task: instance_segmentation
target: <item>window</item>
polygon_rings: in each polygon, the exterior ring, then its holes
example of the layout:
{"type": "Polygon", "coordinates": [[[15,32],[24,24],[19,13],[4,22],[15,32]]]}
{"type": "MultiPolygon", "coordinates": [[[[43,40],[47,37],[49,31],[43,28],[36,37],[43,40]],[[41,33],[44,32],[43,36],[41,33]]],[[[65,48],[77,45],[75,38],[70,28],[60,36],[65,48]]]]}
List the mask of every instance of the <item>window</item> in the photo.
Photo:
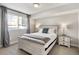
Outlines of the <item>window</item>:
{"type": "MultiPolygon", "coordinates": [[[[26,25],[22,22],[25,22],[23,21],[27,19],[25,19],[21,16],[16,15],[11,13],[8,13],[8,28],[11,29],[25,29],[26,27],[26,25]]],[[[27,22],[26,21],[26,23],[27,23],[27,22]]]]}
{"type": "Polygon", "coordinates": [[[18,22],[19,26],[17,26],[21,29],[22,29],[26,28],[26,25],[24,24],[28,22],[23,21],[27,19],[22,19],[24,18],[20,16],[19,19],[19,24],[18,22]],[[25,23],[24,23],[24,22],[25,22],[25,23]]]}
{"type": "Polygon", "coordinates": [[[17,30],[18,24],[18,16],[17,16],[13,14],[8,14],[8,28],[11,29],[16,28],[17,30]]]}

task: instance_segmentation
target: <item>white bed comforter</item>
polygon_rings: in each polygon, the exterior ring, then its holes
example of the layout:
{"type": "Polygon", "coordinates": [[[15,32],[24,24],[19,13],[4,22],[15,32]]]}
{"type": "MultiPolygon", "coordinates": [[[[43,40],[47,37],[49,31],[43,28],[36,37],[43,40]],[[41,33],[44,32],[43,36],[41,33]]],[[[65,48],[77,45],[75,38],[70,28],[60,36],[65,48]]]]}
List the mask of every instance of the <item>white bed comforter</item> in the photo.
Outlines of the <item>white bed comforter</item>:
{"type": "MultiPolygon", "coordinates": [[[[46,48],[56,39],[57,35],[54,33],[50,34],[42,33],[36,32],[38,33],[31,33],[30,35],[35,35],[41,37],[47,37],[51,39],[46,43],[44,47],[46,48]]],[[[30,34],[24,34],[24,36],[26,36],[30,34]]]]}

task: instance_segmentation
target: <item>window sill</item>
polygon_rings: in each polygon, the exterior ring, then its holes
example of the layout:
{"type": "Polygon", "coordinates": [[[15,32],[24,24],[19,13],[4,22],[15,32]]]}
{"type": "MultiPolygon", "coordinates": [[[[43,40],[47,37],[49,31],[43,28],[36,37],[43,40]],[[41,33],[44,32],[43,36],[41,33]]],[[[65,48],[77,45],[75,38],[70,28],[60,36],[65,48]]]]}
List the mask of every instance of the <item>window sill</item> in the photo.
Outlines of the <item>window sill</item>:
{"type": "Polygon", "coordinates": [[[8,31],[12,31],[19,30],[27,30],[25,29],[8,29],[8,31]]]}

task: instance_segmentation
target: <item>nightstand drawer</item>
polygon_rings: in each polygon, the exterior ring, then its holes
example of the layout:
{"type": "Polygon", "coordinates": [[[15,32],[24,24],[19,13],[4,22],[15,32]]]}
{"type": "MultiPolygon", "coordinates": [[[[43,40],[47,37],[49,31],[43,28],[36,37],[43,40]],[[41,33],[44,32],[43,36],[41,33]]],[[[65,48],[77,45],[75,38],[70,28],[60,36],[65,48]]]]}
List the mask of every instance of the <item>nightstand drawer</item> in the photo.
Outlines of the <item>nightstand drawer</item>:
{"type": "Polygon", "coordinates": [[[64,45],[71,45],[68,43],[64,43],[64,45]]]}
{"type": "Polygon", "coordinates": [[[59,45],[63,45],[63,41],[62,43],[60,40],[59,45]]]}
{"type": "Polygon", "coordinates": [[[65,43],[66,42],[70,42],[70,38],[64,38],[65,43]]]}
{"type": "Polygon", "coordinates": [[[63,41],[64,39],[64,37],[59,37],[59,41],[63,41]]]}
{"type": "Polygon", "coordinates": [[[71,38],[68,36],[59,36],[59,45],[62,45],[70,47],[70,42],[71,38]]]}

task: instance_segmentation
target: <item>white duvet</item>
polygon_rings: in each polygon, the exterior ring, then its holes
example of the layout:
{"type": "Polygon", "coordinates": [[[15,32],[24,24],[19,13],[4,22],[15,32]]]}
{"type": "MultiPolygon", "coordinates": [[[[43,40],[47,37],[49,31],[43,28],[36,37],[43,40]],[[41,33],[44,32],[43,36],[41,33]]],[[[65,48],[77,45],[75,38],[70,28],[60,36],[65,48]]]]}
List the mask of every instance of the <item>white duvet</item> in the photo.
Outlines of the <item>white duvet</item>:
{"type": "MultiPolygon", "coordinates": [[[[42,37],[47,37],[51,39],[46,43],[44,47],[46,48],[56,39],[57,35],[54,33],[51,34],[47,33],[42,33],[36,32],[38,33],[30,33],[30,35],[34,35],[42,37]]],[[[29,34],[24,34],[24,36],[27,35],[29,34]]]]}

